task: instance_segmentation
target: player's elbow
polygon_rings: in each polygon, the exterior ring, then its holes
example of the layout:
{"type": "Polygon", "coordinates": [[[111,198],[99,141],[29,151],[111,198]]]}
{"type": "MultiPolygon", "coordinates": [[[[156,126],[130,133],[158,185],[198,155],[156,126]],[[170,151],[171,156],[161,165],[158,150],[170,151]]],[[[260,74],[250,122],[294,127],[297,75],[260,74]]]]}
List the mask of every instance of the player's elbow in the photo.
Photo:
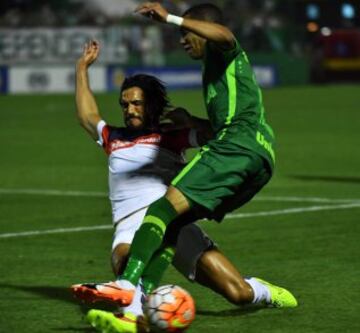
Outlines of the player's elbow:
{"type": "Polygon", "coordinates": [[[78,121],[81,127],[95,140],[99,139],[98,138],[98,135],[95,128],[94,127],[88,119],[80,116],[78,114],[78,121]]]}
{"type": "Polygon", "coordinates": [[[231,31],[226,27],[224,26],[220,26],[218,39],[217,43],[224,49],[230,49],[234,47],[235,43],[235,37],[231,31]]]}
{"type": "Polygon", "coordinates": [[[86,116],[85,118],[82,114],[78,113],[77,115],[77,119],[80,126],[86,129],[87,128],[87,124],[88,122],[86,118],[86,116]]]}
{"type": "Polygon", "coordinates": [[[95,128],[97,124],[100,120],[100,117],[96,114],[98,113],[85,112],[80,109],[81,110],[78,109],[77,115],[78,121],[81,126],[86,129],[90,129],[95,128]]]}

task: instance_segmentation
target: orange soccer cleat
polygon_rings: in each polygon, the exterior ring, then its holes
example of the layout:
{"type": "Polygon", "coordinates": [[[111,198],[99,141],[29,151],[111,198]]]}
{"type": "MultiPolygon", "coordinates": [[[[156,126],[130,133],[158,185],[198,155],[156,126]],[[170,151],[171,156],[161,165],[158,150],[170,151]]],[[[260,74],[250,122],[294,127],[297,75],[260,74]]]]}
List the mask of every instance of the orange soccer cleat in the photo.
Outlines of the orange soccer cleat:
{"type": "Polygon", "coordinates": [[[104,301],[114,303],[121,306],[126,306],[130,305],[133,299],[135,291],[134,289],[130,289],[130,290],[119,287],[117,283],[113,282],[109,282],[107,283],[88,283],[72,285],[71,288],[72,292],[75,296],[77,298],[85,302],[92,303],[99,301],[104,301]]]}

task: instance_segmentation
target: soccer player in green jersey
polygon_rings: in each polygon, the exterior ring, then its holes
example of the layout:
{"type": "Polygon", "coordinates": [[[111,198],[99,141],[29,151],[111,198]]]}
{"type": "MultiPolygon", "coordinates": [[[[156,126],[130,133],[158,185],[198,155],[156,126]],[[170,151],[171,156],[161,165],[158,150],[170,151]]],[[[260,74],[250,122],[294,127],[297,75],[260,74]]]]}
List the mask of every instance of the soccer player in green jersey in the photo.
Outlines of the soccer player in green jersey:
{"type": "MultiPolygon", "coordinates": [[[[214,219],[220,222],[227,213],[246,204],[269,181],[273,172],[275,157],[273,148],[274,138],[272,128],[266,123],[261,93],[246,55],[231,31],[222,24],[222,13],[216,6],[209,4],[193,6],[180,17],[172,15],[160,3],[146,2],[137,7],[136,12],[156,21],[178,25],[182,35],[180,42],[190,57],[203,62],[203,93],[209,120],[202,120],[183,112],[176,120],[177,124],[191,127],[208,125],[215,132],[215,138],[209,141],[172,182],[165,196],[150,205],[142,224],[136,234],[130,249],[129,261],[124,271],[115,282],[99,284],[93,288],[101,291],[101,297],[123,305],[130,303],[134,293],[134,289],[143,273],[151,268],[157,282],[165,269],[153,264],[161,254],[162,244],[165,232],[170,223],[178,217],[192,211],[203,217],[214,219]]],[[[250,278],[243,281],[248,290],[243,292],[244,303],[264,303],[277,307],[296,307],[297,302],[294,296],[287,290],[259,279],[250,278]]],[[[155,287],[150,284],[147,291],[155,287]]]]}

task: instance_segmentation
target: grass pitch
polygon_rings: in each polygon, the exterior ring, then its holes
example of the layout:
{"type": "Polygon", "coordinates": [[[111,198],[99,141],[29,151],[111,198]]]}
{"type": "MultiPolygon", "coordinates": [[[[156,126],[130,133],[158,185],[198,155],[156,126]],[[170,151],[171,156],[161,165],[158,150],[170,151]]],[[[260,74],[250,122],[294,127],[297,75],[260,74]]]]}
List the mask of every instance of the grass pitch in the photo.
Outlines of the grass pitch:
{"type": "MultiPolygon", "coordinates": [[[[360,179],[359,129],[360,123],[359,86],[325,86],[318,87],[282,88],[264,91],[268,119],[277,133],[277,167],[275,177],[254,201],[234,213],[220,225],[203,221],[203,226],[244,275],[255,275],[288,288],[298,297],[300,307],[290,310],[264,309],[242,309],[228,303],[217,295],[185,280],[173,268],[167,272],[164,283],[176,283],[188,289],[197,302],[197,318],[188,333],[215,332],[266,332],[270,333],[307,332],[360,332],[358,296],[360,269],[359,261],[360,179]]],[[[93,332],[83,320],[83,315],[87,308],[73,300],[68,290],[70,284],[88,281],[106,281],[112,279],[109,260],[112,233],[109,201],[106,197],[107,187],[107,169],[106,156],[77,124],[74,107],[74,95],[54,95],[50,96],[0,96],[0,300],[0,332],[24,333],[57,332],[93,332]]],[[[199,115],[204,115],[204,110],[200,91],[179,91],[171,93],[172,103],[186,107],[199,115]]],[[[121,119],[116,93],[96,96],[102,115],[109,122],[120,125],[121,119]]]]}

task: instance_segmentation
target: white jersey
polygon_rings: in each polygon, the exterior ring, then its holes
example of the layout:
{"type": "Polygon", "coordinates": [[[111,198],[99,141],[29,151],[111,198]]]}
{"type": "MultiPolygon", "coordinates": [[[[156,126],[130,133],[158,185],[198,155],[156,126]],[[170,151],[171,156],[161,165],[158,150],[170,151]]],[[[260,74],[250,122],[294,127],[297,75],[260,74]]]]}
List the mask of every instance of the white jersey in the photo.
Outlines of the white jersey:
{"type": "Polygon", "coordinates": [[[109,179],[109,196],[112,207],[113,222],[115,223],[121,219],[147,206],[164,195],[171,181],[185,165],[185,161],[183,153],[186,148],[197,146],[196,139],[196,131],[187,129],[163,133],[143,130],[139,131],[135,131],[130,129],[108,126],[103,120],[98,123],[97,128],[99,136],[99,143],[108,155],[109,179]]]}

